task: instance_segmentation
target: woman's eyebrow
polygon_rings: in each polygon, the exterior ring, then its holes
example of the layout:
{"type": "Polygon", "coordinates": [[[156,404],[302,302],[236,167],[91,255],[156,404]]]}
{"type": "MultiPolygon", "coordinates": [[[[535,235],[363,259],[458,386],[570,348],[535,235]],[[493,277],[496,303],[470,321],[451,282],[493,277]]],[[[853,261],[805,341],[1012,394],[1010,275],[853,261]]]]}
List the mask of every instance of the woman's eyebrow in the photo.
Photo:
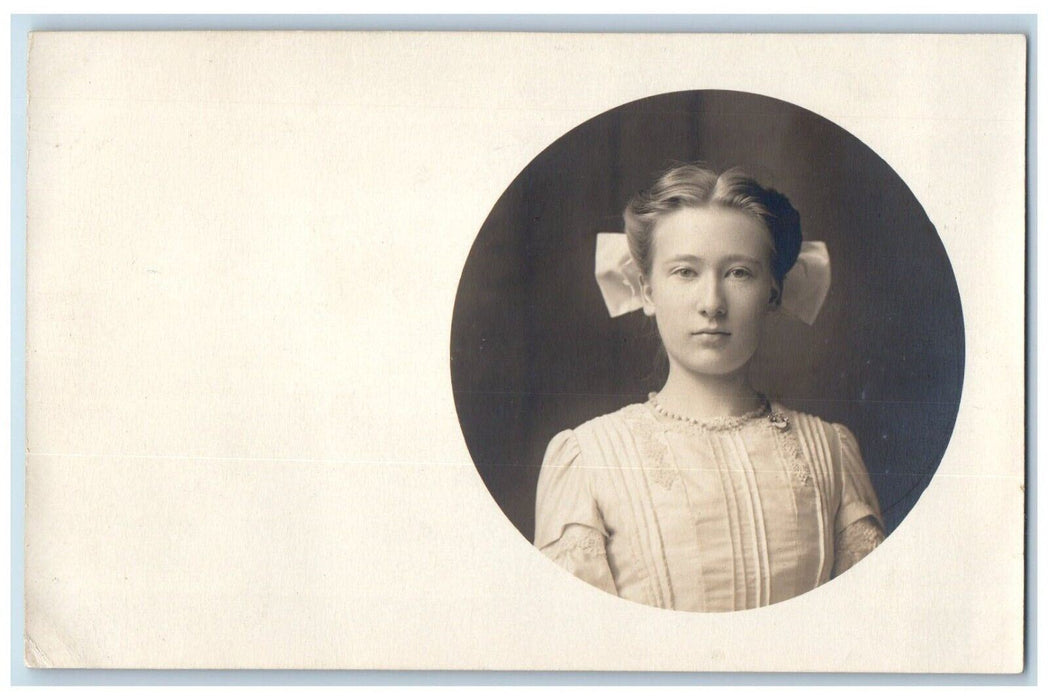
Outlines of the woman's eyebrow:
{"type": "MultiPolygon", "coordinates": [[[[763,268],[764,264],[759,258],[741,254],[732,254],[720,259],[719,262],[725,263],[740,262],[746,262],[763,268]]],[[[678,254],[667,259],[664,264],[671,264],[681,262],[698,262],[705,263],[706,259],[700,256],[689,254],[678,254]]]]}
{"type": "Polygon", "coordinates": [[[671,257],[666,260],[665,263],[686,262],[703,262],[702,258],[698,256],[689,254],[679,254],[671,257]]]}
{"type": "Polygon", "coordinates": [[[745,255],[737,254],[739,255],[731,255],[724,258],[724,261],[729,262],[734,262],[738,261],[745,262],[758,266],[763,267],[764,263],[760,259],[745,255]]]}

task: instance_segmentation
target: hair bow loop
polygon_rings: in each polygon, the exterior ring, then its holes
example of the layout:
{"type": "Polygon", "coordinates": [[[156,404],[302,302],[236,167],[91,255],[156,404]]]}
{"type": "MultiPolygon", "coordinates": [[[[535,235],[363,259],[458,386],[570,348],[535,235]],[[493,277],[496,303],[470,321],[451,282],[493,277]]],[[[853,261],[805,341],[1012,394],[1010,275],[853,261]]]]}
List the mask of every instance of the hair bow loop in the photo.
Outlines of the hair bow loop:
{"type": "Polygon", "coordinates": [[[640,271],[631,256],[625,234],[617,233],[597,233],[597,239],[595,261],[595,273],[596,279],[611,317],[616,317],[640,309],[642,305],[640,271]]]}
{"type": "Polygon", "coordinates": [[[786,274],[783,285],[782,308],[808,325],[813,325],[827,297],[831,281],[830,260],[828,250],[825,243],[821,241],[802,242],[800,253],[795,263],[786,274]]]}

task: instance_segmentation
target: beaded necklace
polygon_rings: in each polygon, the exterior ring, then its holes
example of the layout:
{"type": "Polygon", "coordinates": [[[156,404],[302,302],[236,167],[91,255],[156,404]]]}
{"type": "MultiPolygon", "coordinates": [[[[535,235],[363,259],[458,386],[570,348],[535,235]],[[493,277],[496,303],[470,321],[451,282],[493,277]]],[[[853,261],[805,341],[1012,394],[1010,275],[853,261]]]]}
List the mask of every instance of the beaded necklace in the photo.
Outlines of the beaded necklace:
{"type": "Polygon", "coordinates": [[[772,410],[771,403],[765,395],[760,394],[761,404],[758,408],[738,416],[717,417],[705,420],[700,420],[672,412],[666,409],[658,400],[656,392],[650,392],[648,398],[648,402],[655,412],[667,418],[706,430],[727,430],[737,428],[754,419],[767,414],[772,425],[780,429],[786,429],[788,425],[788,419],[784,414],[772,410]]]}

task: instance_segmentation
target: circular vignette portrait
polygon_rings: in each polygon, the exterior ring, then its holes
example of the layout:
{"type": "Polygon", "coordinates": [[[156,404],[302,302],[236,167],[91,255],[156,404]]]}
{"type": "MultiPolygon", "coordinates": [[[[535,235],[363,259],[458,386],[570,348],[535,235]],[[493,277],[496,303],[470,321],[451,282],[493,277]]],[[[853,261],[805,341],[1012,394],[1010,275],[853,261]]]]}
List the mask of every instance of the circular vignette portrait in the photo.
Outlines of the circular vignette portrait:
{"type": "Polygon", "coordinates": [[[958,413],[964,365],[964,331],[959,290],[943,244],[916,196],[886,162],[846,130],[812,112],[778,99],[734,91],[698,90],[652,96],[612,109],[581,124],[541,152],[504,191],[479,232],[463,269],[454,309],[451,339],[451,372],[458,417],[472,458],[491,495],[525,538],[560,566],[592,586],[633,602],[685,611],[734,611],[769,605],[805,593],[856,566],[896,529],[928,485],[947,447],[958,413]]]}

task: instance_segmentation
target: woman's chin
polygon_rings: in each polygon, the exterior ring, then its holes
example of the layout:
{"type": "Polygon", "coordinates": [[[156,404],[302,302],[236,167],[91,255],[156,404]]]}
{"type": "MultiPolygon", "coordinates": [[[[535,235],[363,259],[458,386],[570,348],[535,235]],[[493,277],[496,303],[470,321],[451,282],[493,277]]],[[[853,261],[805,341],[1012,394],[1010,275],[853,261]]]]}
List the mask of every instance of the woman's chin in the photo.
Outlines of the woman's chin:
{"type": "Polygon", "coordinates": [[[680,370],[694,378],[700,380],[705,378],[719,380],[746,376],[750,358],[741,361],[733,358],[704,358],[700,359],[677,363],[680,370]]]}

